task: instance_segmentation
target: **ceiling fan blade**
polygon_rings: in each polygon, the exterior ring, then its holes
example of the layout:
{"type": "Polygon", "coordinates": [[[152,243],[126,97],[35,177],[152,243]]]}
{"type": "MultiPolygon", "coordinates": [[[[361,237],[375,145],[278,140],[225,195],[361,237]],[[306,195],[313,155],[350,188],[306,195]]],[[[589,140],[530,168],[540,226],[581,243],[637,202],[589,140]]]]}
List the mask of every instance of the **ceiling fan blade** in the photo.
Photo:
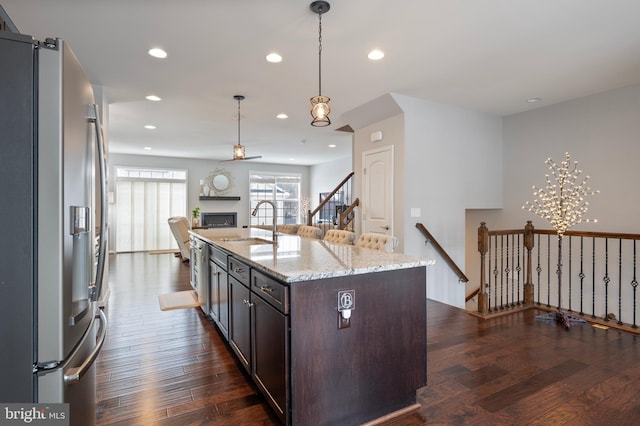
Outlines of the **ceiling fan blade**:
{"type": "Polygon", "coordinates": [[[223,160],[218,160],[221,162],[238,161],[242,161],[246,160],[257,159],[262,158],[262,156],[249,156],[251,157],[247,157],[240,159],[233,159],[235,158],[223,160]]]}

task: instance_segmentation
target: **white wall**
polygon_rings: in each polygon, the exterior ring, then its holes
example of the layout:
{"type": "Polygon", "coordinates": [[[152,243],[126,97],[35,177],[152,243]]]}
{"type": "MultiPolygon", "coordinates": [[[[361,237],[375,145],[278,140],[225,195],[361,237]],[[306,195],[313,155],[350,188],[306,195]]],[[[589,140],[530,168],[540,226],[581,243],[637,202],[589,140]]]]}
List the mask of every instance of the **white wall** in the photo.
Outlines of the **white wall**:
{"type": "MultiPolygon", "coordinates": [[[[400,251],[410,255],[435,259],[436,264],[427,268],[427,297],[460,307],[464,307],[465,288],[444,262],[429,246],[425,246],[423,237],[415,227],[416,222],[422,222],[459,266],[464,270],[465,260],[465,208],[498,208],[502,206],[502,123],[500,117],[392,93],[393,101],[400,107],[395,109],[389,105],[389,96],[381,97],[363,106],[367,114],[377,117],[377,122],[369,123],[362,119],[363,125],[356,129],[354,140],[354,171],[358,174],[361,169],[361,153],[376,146],[393,144],[395,153],[394,210],[394,232],[400,239],[400,251]],[[370,131],[383,130],[384,140],[372,144],[369,139],[370,131]],[[394,115],[382,118],[375,113],[376,102],[380,102],[380,109],[394,115]],[[420,217],[411,217],[411,208],[421,209],[420,217]]],[[[362,110],[348,113],[355,117],[364,117],[362,110]]],[[[358,181],[358,194],[362,184],[358,181]]]]}
{"type": "Polygon", "coordinates": [[[471,211],[467,212],[467,246],[468,260],[466,269],[472,276],[476,288],[479,282],[479,263],[475,233],[481,221],[485,221],[490,229],[511,229],[524,227],[526,220],[532,220],[537,229],[551,229],[550,225],[540,218],[522,209],[524,202],[533,200],[532,185],[545,187],[544,175],[549,171],[544,161],[549,157],[558,161],[564,160],[564,152],[570,152],[572,160],[579,161],[579,166],[590,178],[590,187],[600,190],[600,194],[589,198],[590,208],[587,217],[599,219],[597,224],[587,223],[576,225],[573,230],[640,233],[640,197],[638,193],[638,161],[640,157],[640,86],[632,86],[586,97],[510,116],[504,117],[504,208],[500,210],[471,211]]]}
{"type": "Polygon", "coordinates": [[[460,307],[464,307],[465,287],[430,245],[425,246],[425,239],[414,226],[419,222],[423,224],[463,271],[465,263],[465,208],[498,208],[502,206],[502,122],[500,117],[448,105],[393,94],[405,114],[405,152],[404,161],[405,201],[404,205],[405,253],[435,259],[436,264],[428,268],[427,285],[427,297],[460,307]],[[411,208],[420,208],[421,217],[411,217],[411,208]]]}
{"type": "Polygon", "coordinates": [[[250,221],[249,188],[249,171],[285,172],[300,173],[302,178],[302,192],[309,194],[309,185],[310,167],[262,163],[248,161],[218,162],[210,160],[192,159],[152,156],[116,154],[109,154],[109,161],[111,179],[109,184],[112,189],[115,181],[115,166],[124,166],[154,167],[172,169],[184,169],[188,171],[187,213],[190,217],[192,209],[197,206],[201,207],[201,212],[237,212],[238,226],[248,225],[250,221]],[[227,195],[241,196],[241,201],[223,201],[199,200],[200,179],[206,178],[214,169],[224,169],[231,175],[233,187],[227,195]]]}

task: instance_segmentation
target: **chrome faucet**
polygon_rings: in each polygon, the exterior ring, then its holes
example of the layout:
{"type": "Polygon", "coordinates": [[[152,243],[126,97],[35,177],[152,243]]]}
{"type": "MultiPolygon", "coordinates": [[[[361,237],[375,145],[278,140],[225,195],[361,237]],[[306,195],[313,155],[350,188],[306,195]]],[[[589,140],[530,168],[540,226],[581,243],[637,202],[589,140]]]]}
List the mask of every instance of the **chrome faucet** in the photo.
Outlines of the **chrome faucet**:
{"type": "Polygon", "coordinates": [[[257,203],[257,204],[252,213],[251,212],[252,216],[256,216],[258,209],[259,206],[266,203],[271,205],[273,209],[273,218],[272,239],[273,243],[277,243],[278,242],[277,231],[277,210],[276,206],[274,202],[269,200],[262,200],[257,203]]]}

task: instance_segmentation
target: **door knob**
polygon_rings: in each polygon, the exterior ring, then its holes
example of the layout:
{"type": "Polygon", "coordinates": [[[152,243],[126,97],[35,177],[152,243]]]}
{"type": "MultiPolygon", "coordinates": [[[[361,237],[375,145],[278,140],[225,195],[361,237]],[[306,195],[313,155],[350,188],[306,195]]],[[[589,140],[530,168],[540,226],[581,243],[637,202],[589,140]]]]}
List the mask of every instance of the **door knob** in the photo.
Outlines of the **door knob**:
{"type": "Polygon", "coordinates": [[[387,225],[383,225],[385,226],[380,226],[381,228],[387,231],[389,230],[389,226],[387,225]]]}

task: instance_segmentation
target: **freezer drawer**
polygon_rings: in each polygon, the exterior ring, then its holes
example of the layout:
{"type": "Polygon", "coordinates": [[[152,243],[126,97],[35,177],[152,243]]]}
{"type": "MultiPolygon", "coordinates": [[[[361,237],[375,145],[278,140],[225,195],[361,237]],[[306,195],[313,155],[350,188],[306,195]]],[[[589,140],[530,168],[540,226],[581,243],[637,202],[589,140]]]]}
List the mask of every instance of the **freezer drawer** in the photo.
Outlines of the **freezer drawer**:
{"type": "Polygon", "coordinates": [[[50,370],[41,370],[36,375],[38,393],[36,403],[69,403],[71,426],[91,426],[96,424],[96,399],[95,360],[106,336],[106,318],[103,312],[99,310],[99,321],[93,320],[90,327],[77,348],[70,358],[57,368],[50,370]],[[100,338],[96,337],[100,330],[100,338]]]}

